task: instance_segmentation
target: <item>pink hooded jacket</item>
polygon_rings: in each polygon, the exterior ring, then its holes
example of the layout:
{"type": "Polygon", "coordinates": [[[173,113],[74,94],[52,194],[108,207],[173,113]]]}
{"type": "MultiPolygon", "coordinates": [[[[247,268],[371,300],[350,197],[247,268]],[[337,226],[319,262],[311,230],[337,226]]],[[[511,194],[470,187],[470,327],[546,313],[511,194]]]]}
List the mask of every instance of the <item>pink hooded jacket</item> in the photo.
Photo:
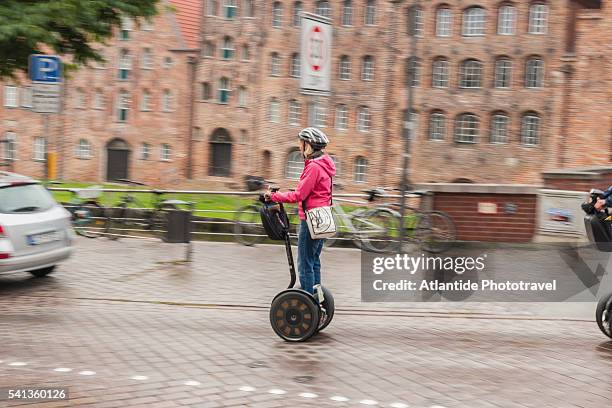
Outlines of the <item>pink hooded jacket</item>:
{"type": "Polygon", "coordinates": [[[301,174],[299,183],[294,191],[287,192],[283,193],[277,192],[271,194],[271,199],[276,202],[287,203],[298,203],[299,213],[299,218],[305,221],[305,215],[302,206],[302,202],[305,201],[306,209],[309,209],[331,205],[332,185],[332,177],[336,174],[336,170],[334,162],[328,155],[324,155],[314,159],[308,159],[305,161],[304,168],[301,174]]]}

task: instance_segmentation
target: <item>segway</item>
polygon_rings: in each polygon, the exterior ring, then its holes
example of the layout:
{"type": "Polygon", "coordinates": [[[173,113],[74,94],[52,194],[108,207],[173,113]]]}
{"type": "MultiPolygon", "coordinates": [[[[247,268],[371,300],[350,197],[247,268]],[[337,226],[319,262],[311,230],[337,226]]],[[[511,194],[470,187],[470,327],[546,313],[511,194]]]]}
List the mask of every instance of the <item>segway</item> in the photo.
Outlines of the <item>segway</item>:
{"type": "MultiPolygon", "coordinates": [[[[582,204],[582,208],[586,214],[584,219],[588,240],[595,245],[598,250],[606,252],[612,252],[612,222],[607,210],[603,212],[596,211],[594,206],[598,198],[603,198],[603,191],[592,189],[589,194],[591,199],[587,202],[582,204]]],[[[608,293],[599,300],[596,310],[596,319],[599,329],[607,336],[612,338],[612,293],[608,293]]]]}
{"type": "MultiPolygon", "coordinates": [[[[294,287],[296,280],[296,274],[289,233],[289,220],[283,204],[265,200],[265,196],[260,193],[260,200],[263,204],[260,212],[262,223],[267,234],[270,239],[284,241],[290,273],[290,281],[288,288],[277,294],[272,301],[270,311],[270,321],[272,328],[277,335],[288,342],[304,342],[329,325],[334,315],[334,300],[331,292],[319,284],[315,288],[315,295],[294,287]]],[[[278,187],[271,190],[278,191],[278,187]]]]}

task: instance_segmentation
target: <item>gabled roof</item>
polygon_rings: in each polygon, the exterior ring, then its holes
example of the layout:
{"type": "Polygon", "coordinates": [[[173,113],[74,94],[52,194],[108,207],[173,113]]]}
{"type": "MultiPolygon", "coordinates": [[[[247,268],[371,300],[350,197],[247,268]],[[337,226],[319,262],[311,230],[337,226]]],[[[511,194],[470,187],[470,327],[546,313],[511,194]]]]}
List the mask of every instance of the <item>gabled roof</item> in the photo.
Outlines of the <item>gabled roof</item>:
{"type": "Polygon", "coordinates": [[[201,18],[203,10],[203,0],[169,0],[176,10],[176,20],[182,37],[185,42],[185,45],[189,48],[198,49],[201,18]]]}

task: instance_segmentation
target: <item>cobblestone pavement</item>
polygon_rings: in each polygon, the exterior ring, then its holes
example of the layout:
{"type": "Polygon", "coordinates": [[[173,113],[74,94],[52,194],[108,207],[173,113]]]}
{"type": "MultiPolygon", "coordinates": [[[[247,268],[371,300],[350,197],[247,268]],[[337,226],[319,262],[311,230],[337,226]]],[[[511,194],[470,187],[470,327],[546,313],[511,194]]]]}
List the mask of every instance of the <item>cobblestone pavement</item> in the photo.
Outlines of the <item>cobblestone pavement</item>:
{"type": "MultiPolygon", "coordinates": [[[[308,343],[290,345],[275,337],[269,325],[267,303],[285,283],[287,270],[282,247],[270,246],[247,248],[229,244],[197,243],[194,263],[190,267],[173,262],[183,257],[182,246],[132,240],[113,242],[102,240],[79,240],[76,255],[46,279],[33,279],[26,275],[0,276],[0,341],[0,388],[33,385],[69,386],[70,401],[31,404],[35,406],[145,407],[217,407],[228,406],[297,407],[308,406],[341,407],[369,406],[429,408],[532,407],[607,407],[612,399],[612,386],[608,378],[612,363],[612,346],[581,310],[594,309],[591,304],[580,304],[573,319],[561,318],[537,305],[511,304],[364,304],[359,301],[359,252],[347,250],[325,252],[326,283],[334,292],[339,309],[332,325],[308,343]]],[[[572,315],[573,304],[562,306],[563,316],[572,315]]]]}

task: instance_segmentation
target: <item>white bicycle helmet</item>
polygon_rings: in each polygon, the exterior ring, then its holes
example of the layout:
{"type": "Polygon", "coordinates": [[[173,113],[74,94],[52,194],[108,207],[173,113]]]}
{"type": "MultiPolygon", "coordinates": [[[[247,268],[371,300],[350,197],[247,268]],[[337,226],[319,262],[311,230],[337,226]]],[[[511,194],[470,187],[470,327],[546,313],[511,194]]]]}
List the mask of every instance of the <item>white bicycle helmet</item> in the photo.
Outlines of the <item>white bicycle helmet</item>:
{"type": "Polygon", "coordinates": [[[319,150],[325,148],[329,142],[329,139],[325,133],[318,129],[314,127],[308,127],[301,130],[298,135],[299,139],[303,140],[310,144],[314,149],[319,150]]]}

